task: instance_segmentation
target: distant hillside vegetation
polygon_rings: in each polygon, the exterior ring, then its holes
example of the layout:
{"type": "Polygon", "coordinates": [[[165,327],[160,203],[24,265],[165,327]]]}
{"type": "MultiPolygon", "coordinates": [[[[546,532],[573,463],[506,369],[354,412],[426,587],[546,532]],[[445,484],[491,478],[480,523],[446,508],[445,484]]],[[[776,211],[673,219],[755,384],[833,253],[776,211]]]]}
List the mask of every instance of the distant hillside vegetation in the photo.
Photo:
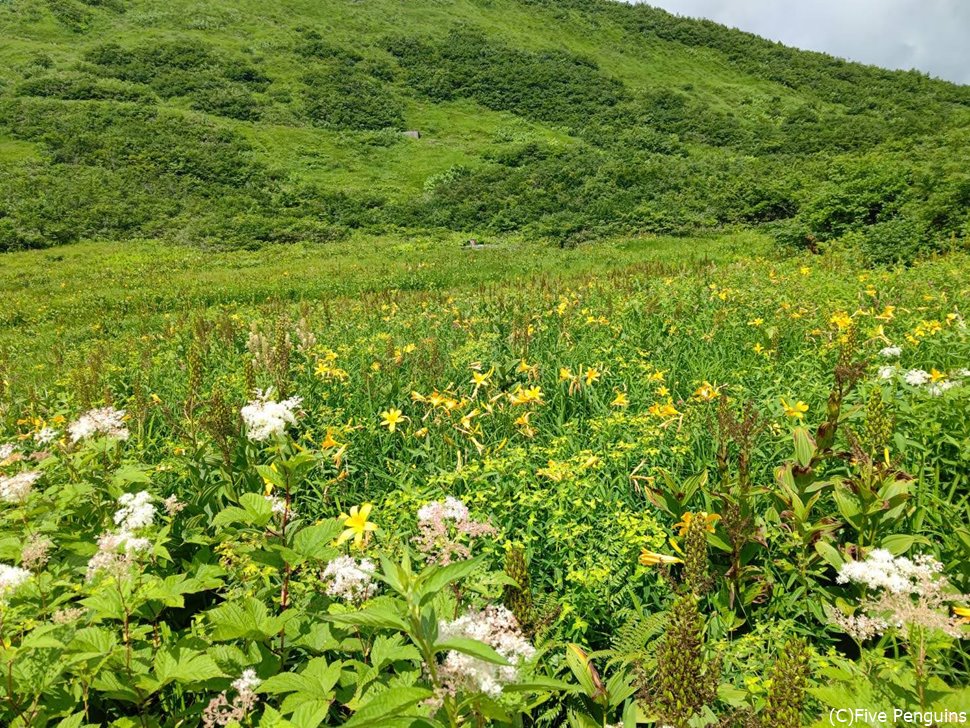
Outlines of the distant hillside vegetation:
{"type": "Polygon", "coordinates": [[[423,231],[445,228],[480,236],[518,231],[568,245],[613,233],[689,233],[727,226],[766,226],[782,243],[819,249],[833,243],[858,247],[872,262],[890,262],[966,244],[970,231],[970,89],[915,73],[889,71],[789,48],[706,21],[682,19],[652,7],[597,0],[285,0],[274,4],[249,0],[7,0],[0,10],[0,251],[71,243],[80,239],[148,237],[201,245],[252,246],[269,241],[331,241],[354,229],[423,231]]]}

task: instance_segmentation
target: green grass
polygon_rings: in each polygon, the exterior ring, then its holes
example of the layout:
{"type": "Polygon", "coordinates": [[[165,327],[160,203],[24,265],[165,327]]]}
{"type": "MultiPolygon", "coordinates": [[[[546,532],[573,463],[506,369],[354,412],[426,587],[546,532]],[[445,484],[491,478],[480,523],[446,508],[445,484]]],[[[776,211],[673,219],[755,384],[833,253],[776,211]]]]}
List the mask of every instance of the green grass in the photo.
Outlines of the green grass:
{"type": "Polygon", "coordinates": [[[326,246],[268,246],[255,251],[211,251],[147,242],[130,244],[88,243],[50,250],[5,254],[0,293],[6,303],[0,323],[0,350],[7,347],[21,363],[49,367],[52,351],[81,353],[96,342],[128,337],[131,331],[144,331],[160,325],[167,317],[225,307],[241,310],[270,307],[280,302],[343,300],[384,291],[444,291],[496,284],[518,277],[567,279],[656,263],[666,268],[728,260],[771,248],[768,239],[751,232],[717,237],[690,239],[653,237],[607,242],[565,250],[515,237],[482,240],[490,246],[480,250],[461,250],[464,238],[457,236],[378,238],[362,236],[326,246]]]}

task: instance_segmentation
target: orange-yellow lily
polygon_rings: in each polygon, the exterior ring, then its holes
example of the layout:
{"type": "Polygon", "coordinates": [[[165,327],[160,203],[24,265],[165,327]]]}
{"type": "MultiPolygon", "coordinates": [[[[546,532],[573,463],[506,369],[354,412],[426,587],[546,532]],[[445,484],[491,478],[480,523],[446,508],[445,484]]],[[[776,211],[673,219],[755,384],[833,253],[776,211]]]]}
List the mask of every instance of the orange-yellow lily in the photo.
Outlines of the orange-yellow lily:
{"type": "Polygon", "coordinates": [[[680,522],[676,523],[674,527],[680,529],[679,534],[682,538],[685,536],[691,523],[695,517],[702,519],[705,523],[705,531],[712,533],[715,531],[714,524],[722,518],[717,514],[712,514],[702,511],[695,513],[688,511],[682,515],[680,522]]]}
{"type": "Polygon", "coordinates": [[[655,566],[663,564],[668,564],[683,563],[681,559],[673,556],[652,552],[647,549],[643,549],[639,558],[639,562],[645,566],[655,566]]]}

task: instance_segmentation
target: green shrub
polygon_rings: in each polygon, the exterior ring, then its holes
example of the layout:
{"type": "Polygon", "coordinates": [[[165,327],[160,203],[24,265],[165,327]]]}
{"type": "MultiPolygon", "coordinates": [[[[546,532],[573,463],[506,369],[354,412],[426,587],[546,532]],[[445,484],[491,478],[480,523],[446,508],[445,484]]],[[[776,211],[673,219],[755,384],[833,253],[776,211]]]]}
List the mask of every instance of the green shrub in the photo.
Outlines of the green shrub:
{"type": "Polygon", "coordinates": [[[329,65],[310,72],[303,79],[305,85],[304,100],[305,112],[314,124],[331,129],[366,130],[378,130],[388,128],[404,128],[403,105],[384,83],[372,78],[357,70],[340,65],[329,65]]]}
{"type": "Polygon", "coordinates": [[[148,104],[155,102],[155,95],[143,86],[120,80],[99,78],[83,72],[59,72],[32,77],[15,87],[15,95],[53,98],[67,100],[109,100],[148,104]]]}
{"type": "Polygon", "coordinates": [[[490,109],[511,111],[525,117],[542,121],[582,125],[587,118],[618,102],[625,94],[622,83],[601,73],[593,61],[560,50],[531,54],[490,41],[482,31],[458,28],[437,43],[409,37],[388,40],[388,47],[408,73],[408,82],[431,99],[442,101],[470,97],[490,109]]]}

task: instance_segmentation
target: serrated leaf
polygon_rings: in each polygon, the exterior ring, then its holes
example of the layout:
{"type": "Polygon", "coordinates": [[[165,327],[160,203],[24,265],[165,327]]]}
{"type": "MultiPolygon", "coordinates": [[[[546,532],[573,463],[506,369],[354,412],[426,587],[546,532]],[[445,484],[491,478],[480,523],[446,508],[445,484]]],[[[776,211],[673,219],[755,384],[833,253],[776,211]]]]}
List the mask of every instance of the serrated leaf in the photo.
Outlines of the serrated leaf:
{"type": "Polygon", "coordinates": [[[158,682],[160,687],[172,682],[184,684],[198,683],[220,677],[225,677],[225,673],[221,670],[212,658],[203,653],[188,649],[175,646],[160,651],[156,654],[153,665],[155,678],[158,682]]]}
{"type": "Polygon", "coordinates": [[[332,558],[337,553],[332,544],[341,531],[342,526],[335,518],[330,520],[301,529],[294,537],[292,549],[304,559],[311,559],[320,560],[332,558]]]}
{"type": "Polygon", "coordinates": [[[385,690],[369,701],[356,711],[344,725],[347,728],[362,728],[366,726],[373,726],[382,725],[382,719],[398,716],[407,708],[431,696],[433,692],[423,688],[405,687],[385,690]]]}

